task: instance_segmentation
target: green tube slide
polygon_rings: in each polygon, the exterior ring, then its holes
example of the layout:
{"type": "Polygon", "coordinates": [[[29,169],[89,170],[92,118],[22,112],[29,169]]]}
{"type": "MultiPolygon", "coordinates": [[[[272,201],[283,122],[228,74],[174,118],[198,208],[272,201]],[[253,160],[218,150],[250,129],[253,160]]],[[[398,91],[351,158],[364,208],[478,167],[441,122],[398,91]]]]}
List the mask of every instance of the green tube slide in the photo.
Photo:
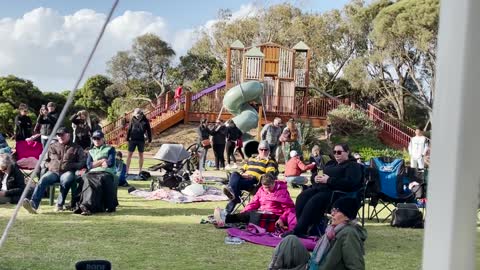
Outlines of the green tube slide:
{"type": "Polygon", "coordinates": [[[245,133],[252,129],[257,127],[259,119],[258,112],[251,106],[247,103],[254,101],[260,104],[261,100],[261,96],[263,95],[263,86],[260,82],[256,81],[249,81],[240,84],[228,90],[224,97],[223,101],[223,105],[225,109],[226,109],[235,116],[233,120],[239,129],[244,133],[245,133]]]}

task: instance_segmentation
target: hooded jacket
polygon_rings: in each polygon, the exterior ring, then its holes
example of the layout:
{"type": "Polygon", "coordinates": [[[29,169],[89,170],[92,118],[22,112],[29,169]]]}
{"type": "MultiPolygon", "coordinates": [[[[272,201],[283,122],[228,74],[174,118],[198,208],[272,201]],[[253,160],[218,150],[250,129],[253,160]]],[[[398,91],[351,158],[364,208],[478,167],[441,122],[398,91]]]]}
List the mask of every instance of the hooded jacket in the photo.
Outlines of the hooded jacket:
{"type": "Polygon", "coordinates": [[[318,270],[365,270],[364,253],[364,242],[367,238],[367,234],[366,230],[356,223],[355,225],[347,225],[337,233],[335,237],[330,243],[330,248],[318,270]]]}
{"type": "Polygon", "coordinates": [[[280,218],[284,224],[288,224],[289,229],[293,229],[297,223],[295,213],[295,206],[293,200],[292,200],[288,191],[286,182],[277,180],[273,189],[273,192],[268,192],[261,186],[253,198],[250,202],[244,209],[242,212],[257,211],[255,210],[264,211],[268,211],[280,216],[280,218]]]}

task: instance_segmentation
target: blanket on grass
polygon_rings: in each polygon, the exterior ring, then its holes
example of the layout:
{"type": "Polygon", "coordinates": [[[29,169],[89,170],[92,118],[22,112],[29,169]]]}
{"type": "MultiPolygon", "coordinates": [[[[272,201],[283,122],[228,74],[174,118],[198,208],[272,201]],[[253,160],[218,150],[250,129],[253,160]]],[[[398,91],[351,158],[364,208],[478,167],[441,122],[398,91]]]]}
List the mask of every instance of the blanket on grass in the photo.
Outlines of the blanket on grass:
{"type": "MultiPolygon", "coordinates": [[[[280,243],[282,239],[279,235],[274,233],[270,233],[256,229],[254,230],[251,229],[250,225],[245,230],[236,228],[231,228],[227,229],[228,235],[239,238],[252,243],[260,245],[272,247],[276,247],[280,243]]],[[[310,237],[305,239],[303,238],[299,238],[306,248],[311,252],[314,248],[318,239],[318,238],[314,237],[310,237]]]]}
{"type": "Polygon", "coordinates": [[[206,186],[204,195],[198,196],[189,196],[177,191],[168,189],[160,189],[153,191],[135,190],[130,193],[131,195],[144,198],[148,200],[162,200],[175,203],[190,203],[195,202],[218,201],[225,201],[229,198],[225,196],[220,189],[216,188],[217,187],[206,186]]]}

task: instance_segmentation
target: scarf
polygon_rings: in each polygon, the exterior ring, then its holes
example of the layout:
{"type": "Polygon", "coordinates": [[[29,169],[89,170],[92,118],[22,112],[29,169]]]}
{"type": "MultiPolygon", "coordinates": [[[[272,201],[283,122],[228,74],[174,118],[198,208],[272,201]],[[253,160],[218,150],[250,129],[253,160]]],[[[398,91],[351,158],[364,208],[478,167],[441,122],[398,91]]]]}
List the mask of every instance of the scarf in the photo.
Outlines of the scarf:
{"type": "Polygon", "coordinates": [[[329,225],[326,229],[325,233],[317,243],[314,249],[309,262],[309,268],[307,269],[313,270],[317,270],[328,253],[331,243],[335,238],[337,233],[343,229],[346,225],[351,224],[356,224],[357,220],[353,220],[346,223],[343,223],[335,226],[329,225]]]}

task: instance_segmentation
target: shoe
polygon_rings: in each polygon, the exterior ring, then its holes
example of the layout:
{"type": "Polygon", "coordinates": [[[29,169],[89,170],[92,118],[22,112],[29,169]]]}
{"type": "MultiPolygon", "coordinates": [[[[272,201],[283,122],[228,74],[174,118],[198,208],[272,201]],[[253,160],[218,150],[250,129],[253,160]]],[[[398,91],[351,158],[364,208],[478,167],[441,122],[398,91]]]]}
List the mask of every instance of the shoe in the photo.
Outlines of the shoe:
{"type": "Polygon", "coordinates": [[[36,208],[34,208],[30,200],[29,200],[25,198],[22,204],[25,209],[31,214],[36,214],[38,213],[36,208]]]}
{"type": "Polygon", "coordinates": [[[238,167],[236,163],[234,163],[232,167],[232,169],[237,169],[238,167]]]}
{"type": "Polygon", "coordinates": [[[88,208],[83,205],[80,205],[79,207],[81,211],[81,213],[79,214],[86,216],[88,216],[92,214],[88,208]]]}
{"type": "Polygon", "coordinates": [[[292,188],[296,189],[300,187],[299,185],[293,183],[291,184],[292,188]]]}
{"type": "Polygon", "coordinates": [[[217,225],[217,227],[224,227],[225,224],[226,214],[222,208],[216,207],[214,211],[214,218],[217,225]]]}
{"type": "Polygon", "coordinates": [[[54,212],[60,212],[65,211],[65,210],[64,206],[62,206],[56,205],[54,209],[54,212]]]}
{"type": "Polygon", "coordinates": [[[223,187],[223,192],[229,199],[230,200],[234,200],[235,198],[234,192],[233,191],[231,187],[227,185],[223,187]]]}
{"type": "Polygon", "coordinates": [[[225,170],[230,170],[231,168],[230,164],[228,164],[225,166],[225,170]]]}
{"type": "Polygon", "coordinates": [[[221,167],[220,170],[223,171],[226,169],[223,167],[221,167]]]}

